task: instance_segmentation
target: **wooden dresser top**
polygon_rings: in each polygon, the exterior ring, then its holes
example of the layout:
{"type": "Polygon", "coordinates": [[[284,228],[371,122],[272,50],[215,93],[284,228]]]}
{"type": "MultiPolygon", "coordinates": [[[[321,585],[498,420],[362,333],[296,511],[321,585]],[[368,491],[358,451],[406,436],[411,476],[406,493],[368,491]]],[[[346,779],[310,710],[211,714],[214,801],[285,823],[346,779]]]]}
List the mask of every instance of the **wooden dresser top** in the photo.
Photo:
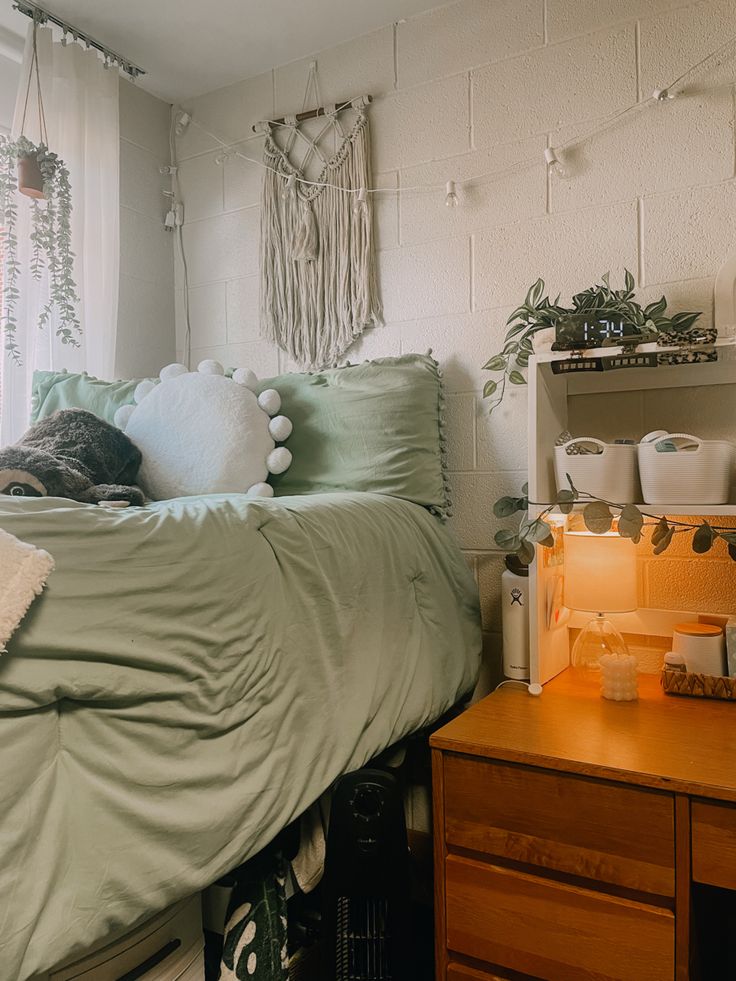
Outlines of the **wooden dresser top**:
{"type": "Polygon", "coordinates": [[[656,676],[642,675],[639,679],[639,701],[626,703],[609,702],[600,696],[597,684],[581,684],[567,671],[546,685],[541,696],[533,697],[521,686],[507,685],[482,700],[430,737],[434,748],[629,783],[642,786],[736,802],[736,704],[722,701],[663,695],[656,676]]]}

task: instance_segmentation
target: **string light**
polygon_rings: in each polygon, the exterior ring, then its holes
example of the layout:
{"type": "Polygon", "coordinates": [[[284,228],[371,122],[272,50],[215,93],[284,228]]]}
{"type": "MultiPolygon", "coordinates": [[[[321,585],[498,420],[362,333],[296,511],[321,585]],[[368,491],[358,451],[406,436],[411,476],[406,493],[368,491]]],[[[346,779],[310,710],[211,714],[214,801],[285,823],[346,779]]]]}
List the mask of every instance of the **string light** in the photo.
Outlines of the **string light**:
{"type": "Polygon", "coordinates": [[[365,187],[361,187],[359,190],[358,195],[354,203],[353,209],[355,216],[368,214],[367,197],[367,192],[365,187]]]}
{"type": "MultiPolygon", "coordinates": [[[[702,66],[719,58],[723,61],[726,51],[736,43],[735,35],[684,72],[667,87],[655,88],[649,97],[603,119],[596,128],[586,133],[577,135],[556,148],[549,147],[544,150],[544,160],[549,172],[561,180],[570,179],[571,173],[557,155],[562,151],[593,138],[624,118],[639,112],[654,104],[662,105],[674,99],[678,93],[672,91],[702,66]]],[[[230,155],[274,173],[285,180],[284,193],[296,193],[296,183],[309,187],[331,188],[349,194],[358,194],[353,210],[358,213],[367,202],[367,194],[437,193],[437,185],[427,185],[362,188],[358,189],[334,185],[324,181],[312,181],[292,173],[288,177],[259,159],[249,156],[225,141],[184,111],[185,129],[190,121],[203,133],[219,144],[225,152],[214,159],[218,162],[230,155]]],[[[450,208],[458,205],[457,185],[476,183],[516,172],[525,163],[521,161],[514,166],[458,180],[447,181],[445,188],[445,204],[450,208]]],[[[497,146],[515,145],[518,141],[510,141],[497,146]]],[[[180,127],[176,126],[177,135],[181,135],[180,127]]],[[[268,124],[264,123],[263,132],[267,131],[268,124]]]]}
{"type": "Polygon", "coordinates": [[[544,159],[549,172],[559,179],[564,180],[570,178],[570,173],[560,161],[554,148],[549,147],[544,150],[544,159]]]}

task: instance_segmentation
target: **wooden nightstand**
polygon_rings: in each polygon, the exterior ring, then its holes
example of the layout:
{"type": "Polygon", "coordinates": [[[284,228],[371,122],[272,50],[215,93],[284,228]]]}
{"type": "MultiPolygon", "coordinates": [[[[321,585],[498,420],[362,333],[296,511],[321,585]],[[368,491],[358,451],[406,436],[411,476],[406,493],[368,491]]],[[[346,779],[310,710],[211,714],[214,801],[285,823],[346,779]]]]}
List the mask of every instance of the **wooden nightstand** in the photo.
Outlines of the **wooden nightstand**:
{"type": "Polygon", "coordinates": [[[432,735],[435,833],[436,972],[437,981],[489,981],[500,978],[538,978],[559,981],[662,981],[736,977],[728,962],[726,921],[732,925],[736,894],[736,706],[723,702],[663,696],[655,677],[641,676],[639,702],[614,704],[601,699],[596,687],[581,685],[566,671],[535,698],[522,689],[507,685],[432,735]],[[707,961],[720,939],[715,970],[707,961]],[[696,922],[714,933],[708,937],[694,927],[696,922]]]}

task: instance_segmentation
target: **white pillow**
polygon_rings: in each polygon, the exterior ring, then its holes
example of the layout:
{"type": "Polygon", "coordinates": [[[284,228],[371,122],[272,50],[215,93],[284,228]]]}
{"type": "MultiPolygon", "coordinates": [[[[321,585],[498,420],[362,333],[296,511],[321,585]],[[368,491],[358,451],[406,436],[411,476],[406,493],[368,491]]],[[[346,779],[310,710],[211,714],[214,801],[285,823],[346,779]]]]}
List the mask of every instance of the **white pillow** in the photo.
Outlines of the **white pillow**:
{"type": "Polygon", "coordinates": [[[115,422],[137,445],[144,457],[138,479],[144,492],[154,500],[209,493],[247,493],[251,496],[273,496],[273,488],[266,482],[269,473],[281,473],[289,467],[292,458],[289,450],[275,444],[288,438],[293,426],[286,417],[277,415],[282,400],[274,389],[265,390],[258,398],[250,388],[257,384],[256,375],[244,369],[238,369],[231,378],[225,377],[222,365],[214,361],[202,361],[197,371],[189,372],[184,365],[169,365],[160,372],[160,383],[143,381],[135,391],[136,406],[124,406],[115,414],[115,422]]]}

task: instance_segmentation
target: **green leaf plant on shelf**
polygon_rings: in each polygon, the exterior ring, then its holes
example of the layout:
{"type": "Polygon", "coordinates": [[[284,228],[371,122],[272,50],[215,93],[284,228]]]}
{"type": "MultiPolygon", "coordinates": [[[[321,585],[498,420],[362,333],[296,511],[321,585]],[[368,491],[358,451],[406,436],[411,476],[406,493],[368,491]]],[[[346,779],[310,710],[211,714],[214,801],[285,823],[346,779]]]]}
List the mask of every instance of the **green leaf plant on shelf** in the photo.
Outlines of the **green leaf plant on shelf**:
{"type": "Polygon", "coordinates": [[[620,504],[607,501],[577,490],[567,474],[570,487],[559,491],[554,502],[530,502],[528,496],[528,484],[523,484],[521,497],[503,496],[493,506],[494,515],[499,518],[507,518],[519,512],[527,512],[530,504],[543,509],[537,517],[530,518],[524,513],[517,531],[502,529],[495,533],[496,544],[503,550],[517,554],[521,562],[527,565],[534,559],[536,543],[546,547],[553,547],[555,543],[552,529],[546,519],[555,509],[564,514],[570,514],[576,505],[583,505],[582,516],[587,530],[595,534],[605,534],[615,528],[621,537],[629,538],[637,545],[642,539],[645,526],[652,526],[651,542],[654,554],[659,555],[666,551],[676,534],[693,533],[691,545],[695,554],[706,554],[720,538],[726,543],[730,558],[736,562],[736,529],[712,524],[705,520],[698,522],[674,521],[663,515],[648,514],[633,503],[620,504]]]}
{"type": "MultiPolygon", "coordinates": [[[[560,295],[552,302],[545,293],[545,282],[540,278],[531,286],[522,304],[509,316],[503,348],[483,365],[483,369],[500,376],[485,382],[483,397],[491,399],[490,412],[500,404],[505,396],[507,383],[516,386],[526,384],[524,372],[534,351],[534,338],[539,332],[551,329],[556,331],[556,349],[578,350],[602,345],[582,341],[576,329],[584,320],[586,331],[588,319],[594,325],[609,325],[612,331],[602,343],[639,343],[667,335],[668,343],[687,340],[687,333],[701,314],[697,312],[683,312],[666,317],[667,301],[665,296],[643,307],[634,298],[634,276],[625,269],[624,288],[616,290],[610,286],[608,272],[601,277],[602,281],[574,295],[570,307],[559,305],[560,295]],[[565,334],[572,327],[573,341],[565,334]]],[[[606,337],[605,326],[597,331],[596,341],[601,336],[606,337]]]]}

